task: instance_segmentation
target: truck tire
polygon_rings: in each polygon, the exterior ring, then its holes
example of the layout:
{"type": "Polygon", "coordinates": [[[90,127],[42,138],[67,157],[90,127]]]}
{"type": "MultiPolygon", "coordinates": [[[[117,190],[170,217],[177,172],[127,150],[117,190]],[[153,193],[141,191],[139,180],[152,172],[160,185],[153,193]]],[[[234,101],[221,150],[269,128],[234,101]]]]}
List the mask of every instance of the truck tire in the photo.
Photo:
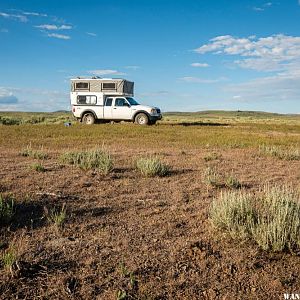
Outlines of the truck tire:
{"type": "Polygon", "coordinates": [[[149,124],[149,120],[148,116],[144,113],[138,113],[135,118],[135,123],[139,125],[147,125],[149,124]]]}
{"type": "Polygon", "coordinates": [[[95,123],[95,118],[93,114],[91,113],[87,113],[83,115],[82,122],[87,125],[91,125],[95,123]]]}

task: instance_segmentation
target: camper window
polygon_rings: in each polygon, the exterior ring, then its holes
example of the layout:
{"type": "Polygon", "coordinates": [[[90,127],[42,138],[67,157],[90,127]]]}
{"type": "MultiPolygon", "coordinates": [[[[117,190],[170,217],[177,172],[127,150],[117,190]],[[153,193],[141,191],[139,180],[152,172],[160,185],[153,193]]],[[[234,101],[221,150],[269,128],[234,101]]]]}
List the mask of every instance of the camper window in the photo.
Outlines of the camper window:
{"type": "Polygon", "coordinates": [[[86,96],[81,95],[77,96],[77,102],[78,104],[89,105],[93,105],[97,103],[97,97],[95,96],[86,96]]]}
{"type": "Polygon", "coordinates": [[[89,83],[87,82],[76,82],[75,85],[75,89],[89,89],[89,83]]]}
{"type": "Polygon", "coordinates": [[[116,84],[114,83],[102,83],[102,89],[105,90],[115,90],[116,88],[116,84]]]}

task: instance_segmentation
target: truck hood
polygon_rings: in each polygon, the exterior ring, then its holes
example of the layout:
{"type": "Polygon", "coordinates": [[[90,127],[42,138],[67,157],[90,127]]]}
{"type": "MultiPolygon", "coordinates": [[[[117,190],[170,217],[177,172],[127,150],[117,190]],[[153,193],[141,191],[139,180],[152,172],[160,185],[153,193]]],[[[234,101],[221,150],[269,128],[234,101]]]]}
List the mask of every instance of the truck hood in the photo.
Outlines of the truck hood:
{"type": "Polygon", "coordinates": [[[151,112],[151,109],[159,109],[156,107],[145,105],[140,105],[142,104],[133,106],[132,105],[132,109],[135,110],[143,110],[149,112],[151,112]]]}

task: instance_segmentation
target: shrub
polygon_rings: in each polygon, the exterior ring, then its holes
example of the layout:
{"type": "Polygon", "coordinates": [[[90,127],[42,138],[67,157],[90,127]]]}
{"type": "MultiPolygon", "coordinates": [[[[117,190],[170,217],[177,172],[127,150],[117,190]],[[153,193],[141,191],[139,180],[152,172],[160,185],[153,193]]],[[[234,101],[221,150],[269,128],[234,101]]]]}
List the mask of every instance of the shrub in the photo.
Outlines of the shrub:
{"type": "Polygon", "coordinates": [[[67,152],[60,156],[60,160],[64,163],[67,163],[73,165],[78,166],[82,169],[86,170],[91,169],[96,169],[100,171],[104,174],[107,174],[111,172],[113,168],[113,161],[111,155],[107,151],[97,149],[95,150],[76,152],[67,152]]]}
{"type": "Polygon", "coordinates": [[[220,157],[221,156],[214,152],[212,153],[211,153],[205,156],[204,159],[206,162],[219,159],[220,157]]]}
{"type": "Polygon", "coordinates": [[[281,251],[287,248],[291,250],[296,248],[300,248],[300,210],[299,195],[291,189],[286,187],[272,187],[266,186],[264,189],[264,195],[261,200],[262,201],[257,223],[253,226],[252,233],[254,240],[265,250],[281,251]]]}
{"type": "Polygon", "coordinates": [[[239,181],[232,173],[231,175],[225,178],[225,186],[229,188],[236,189],[240,188],[241,187],[241,183],[239,181]]]}
{"type": "Polygon", "coordinates": [[[227,231],[233,235],[245,238],[250,234],[251,230],[251,224],[255,221],[256,217],[256,213],[254,208],[251,202],[251,195],[241,192],[224,191],[226,192],[222,192],[219,199],[212,202],[210,213],[211,220],[216,227],[227,231]]]}
{"type": "Polygon", "coordinates": [[[31,157],[35,159],[40,159],[42,160],[48,158],[48,154],[44,152],[42,148],[40,150],[36,150],[31,147],[31,145],[28,145],[26,148],[22,149],[21,153],[20,154],[25,157],[31,157]]]}
{"type": "Polygon", "coordinates": [[[220,185],[220,175],[218,173],[216,168],[214,167],[207,167],[204,172],[203,176],[203,180],[207,185],[216,186],[220,185]]]}
{"type": "Polygon", "coordinates": [[[256,198],[242,191],[237,192],[229,191],[221,194],[220,199],[214,200],[211,206],[210,215],[212,222],[217,228],[224,229],[233,235],[253,239],[263,250],[280,251],[287,249],[293,251],[300,248],[300,210],[299,195],[290,188],[277,186],[273,187],[265,186],[260,196],[256,198]]]}
{"type": "Polygon", "coordinates": [[[10,196],[9,196],[5,198],[0,194],[0,223],[5,224],[9,223],[11,220],[15,212],[14,205],[14,199],[10,196]]]}
{"type": "Polygon", "coordinates": [[[44,166],[40,163],[36,163],[31,166],[32,168],[33,169],[38,172],[45,172],[46,170],[44,166]]]}
{"type": "Polygon", "coordinates": [[[139,158],[136,162],[136,167],[139,172],[144,176],[148,177],[161,176],[161,177],[166,176],[170,171],[170,167],[165,164],[157,157],[153,157],[149,157],[139,158]]]}
{"type": "Polygon", "coordinates": [[[300,150],[297,148],[286,148],[286,149],[276,146],[271,146],[263,145],[259,147],[259,152],[263,154],[272,156],[284,160],[300,160],[300,150]]]}
{"type": "Polygon", "coordinates": [[[22,124],[22,120],[21,119],[8,117],[0,116],[0,124],[5,125],[18,125],[22,124]]]}

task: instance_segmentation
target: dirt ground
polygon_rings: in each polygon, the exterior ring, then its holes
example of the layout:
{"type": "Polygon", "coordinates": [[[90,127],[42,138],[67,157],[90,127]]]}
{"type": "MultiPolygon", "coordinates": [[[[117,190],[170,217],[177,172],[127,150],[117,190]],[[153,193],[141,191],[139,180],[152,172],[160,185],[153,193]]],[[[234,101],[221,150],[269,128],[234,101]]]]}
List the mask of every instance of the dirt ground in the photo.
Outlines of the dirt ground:
{"type": "Polygon", "coordinates": [[[242,184],[243,188],[254,194],[266,183],[277,184],[289,184],[299,188],[300,161],[287,161],[260,155],[257,149],[196,147],[186,150],[167,146],[154,152],[173,169],[168,177],[143,178],[134,168],[134,159],[146,153],[144,149],[135,146],[123,148],[122,143],[113,142],[111,148],[115,167],[110,175],[102,175],[95,171],[84,171],[76,167],[60,164],[58,158],[60,150],[48,147],[49,158],[42,162],[47,171],[38,173],[30,167],[37,159],[21,156],[19,147],[9,149],[4,145],[0,145],[0,193],[5,194],[11,193],[16,199],[16,214],[11,225],[1,227],[1,252],[5,251],[12,243],[18,252],[18,266],[14,270],[0,269],[0,299],[7,299],[284,299],[284,293],[300,293],[300,255],[288,253],[272,253],[264,251],[250,241],[240,241],[214,229],[209,219],[209,207],[213,198],[218,196],[225,187],[210,187],[203,182],[203,172],[209,166],[215,166],[221,175],[234,174],[242,184]],[[45,218],[45,209],[59,208],[65,203],[67,210],[67,219],[63,227],[59,230],[45,218]],[[213,152],[217,154],[217,158],[207,161],[203,159],[213,152]]]}

